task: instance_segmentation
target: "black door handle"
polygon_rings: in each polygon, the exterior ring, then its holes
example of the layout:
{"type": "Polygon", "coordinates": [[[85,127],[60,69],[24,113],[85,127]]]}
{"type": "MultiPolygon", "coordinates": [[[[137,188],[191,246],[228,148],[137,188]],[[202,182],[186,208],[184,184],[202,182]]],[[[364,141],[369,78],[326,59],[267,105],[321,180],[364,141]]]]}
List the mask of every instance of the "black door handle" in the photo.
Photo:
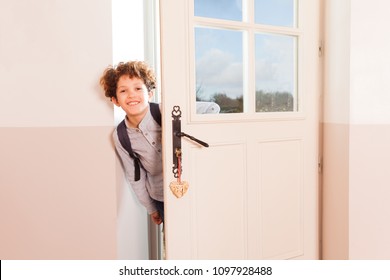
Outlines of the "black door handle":
{"type": "MultiPolygon", "coordinates": [[[[175,178],[178,178],[178,157],[181,157],[182,152],[181,147],[181,139],[182,137],[186,137],[195,142],[205,147],[209,147],[209,144],[192,136],[185,133],[181,131],[181,113],[180,106],[174,106],[172,112],[172,130],[173,160],[173,164],[172,171],[174,175],[175,178]]],[[[181,170],[182,168],[182,163],[180,166],[181,170]]]]}
{"type": "Polygon", "coordinates": [[[205,147],[209,147],[209,144],[192,136],[187,134],[183,132],[177,132],[176,135],[178,137],[186,137],[192,140],[205,147]]]}

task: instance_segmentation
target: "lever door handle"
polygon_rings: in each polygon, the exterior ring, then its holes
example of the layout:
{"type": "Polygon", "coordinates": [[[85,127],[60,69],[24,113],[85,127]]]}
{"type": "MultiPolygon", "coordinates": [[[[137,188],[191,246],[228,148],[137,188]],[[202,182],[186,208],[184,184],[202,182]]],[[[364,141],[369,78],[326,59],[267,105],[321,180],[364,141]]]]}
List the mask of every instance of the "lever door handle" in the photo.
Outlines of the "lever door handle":
{"type": "MultiPolygon", "coordinates": [[[[173,107],[172,116],[173,120],[172,121],[172,134],[173,156],[173,164],[172,171],[176,179],[177,177],[178,179],[178,172],[179,174],[178,165],[178,159],[179,155],[181,157],[182,150],[181,149],[181,139],[182,137],[186,137],[195,142],[205,147],[209,147],[209,144],[192,136],[185,133],[181,131],[181,113],[180,106],[175,106],[173,107]]],[[[182,165],[180,165],[180,167],[182,170],[182,165]]]]}
{"type": "Polygon", "coordinates": [[[209,144],[192,136],[187,134],[183,132],[176,132],[176,136],[179,137],[186,137],[192,140],[205,147],[209,147],[209,144]]]}

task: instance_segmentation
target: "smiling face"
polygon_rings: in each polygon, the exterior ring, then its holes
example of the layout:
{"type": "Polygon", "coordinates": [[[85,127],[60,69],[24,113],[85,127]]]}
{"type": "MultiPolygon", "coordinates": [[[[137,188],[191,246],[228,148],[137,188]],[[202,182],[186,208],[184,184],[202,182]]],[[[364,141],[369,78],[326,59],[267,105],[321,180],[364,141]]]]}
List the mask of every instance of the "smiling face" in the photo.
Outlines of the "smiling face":
{"type": "Polygon", "coordinates": [[[127,75],[122,75],[119,79],[117,83],[116,97],[112,98],[112,102],[116,105],[122,108],[126,113],[129,122],[132,127],[137,127],[149,109],[149,102],[152,96],[152,91],[148,92],[148,91],[143,80],[139,78],[135,77],[131,78],[127,75]]]}

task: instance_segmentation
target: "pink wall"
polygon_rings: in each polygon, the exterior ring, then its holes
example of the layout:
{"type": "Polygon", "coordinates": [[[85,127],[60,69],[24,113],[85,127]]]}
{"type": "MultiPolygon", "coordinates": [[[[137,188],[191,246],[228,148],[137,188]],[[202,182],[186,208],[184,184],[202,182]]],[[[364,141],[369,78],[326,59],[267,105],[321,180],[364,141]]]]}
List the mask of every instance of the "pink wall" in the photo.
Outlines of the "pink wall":
{"type": "Polygon", "coordinates": [[[115,156],[110,139],[113,128],[113,108],[106,103],[99,88],[98,81],[102,69],[112,62],[111,21],[111,0],[61,1],[42,0],[36,1],[0,1],[0,133],[1,137],[0,158],[0,259],[113,259],[117,258],[116,237],[116,177],[115,156]]]}
{"type": "Polygon", "coordinates": [[[390,19],[386,14],[390,7],[390,3],[378,0],[369,2],[361,0],[346,1],[328,0],[325,4],[325,16],[324,119],[324,131],[323,216],[323,259],[390,259],[390,246],[388,240],[390,233],[390,226],[388,222],[390,211],[388,200],[390,196],[389,181],[390,137],[390,72],[389,37],[382,35],[388,33],[388,26],[390,19]]]}
{"type": "Polygon", "coordinates": [[[369,124],[363,125],[350,125],[350,137],[354,140],[350,142],[350,187],[350,207],[351,213],[349,223],[351,233],[349,238],[350,258],[355,259],[390,259],[390,243],[388,239],[390,235],[390,208],[389,204],[390,194],[390,124],[377,125],[369,124]]]}
{"type": "Polygon", "coordinates": [[[0,178],[0,223],[1,227],[0,242],[0,259],[100,259],[115,258],[116,251],[115,228],[115,178],[107,167],[116,165],[108,140],[101,137],[113,131],[111,127],[69,127],[65,128],[0,128],[2,137],[0,169],[2,174],[0,178]]]}

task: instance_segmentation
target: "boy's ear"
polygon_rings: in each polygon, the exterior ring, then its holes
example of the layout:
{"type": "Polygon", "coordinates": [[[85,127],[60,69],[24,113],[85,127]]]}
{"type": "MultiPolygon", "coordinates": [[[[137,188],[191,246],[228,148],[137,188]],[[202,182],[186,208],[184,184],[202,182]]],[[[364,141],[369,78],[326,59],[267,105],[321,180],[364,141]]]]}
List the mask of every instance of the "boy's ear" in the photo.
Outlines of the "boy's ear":
{"type": "Polygon", "coordinates": [[[112,103],[119,107],[120,107],[118,100],[117,101],[116,97],[112,97],[111,100],[112,103]]]}
{"type": "Polygon", "coordinates": [[[154,94],[154,92],[152,91],[149,91],[148,93],[149,101],[150,103],[154,94]]]}

